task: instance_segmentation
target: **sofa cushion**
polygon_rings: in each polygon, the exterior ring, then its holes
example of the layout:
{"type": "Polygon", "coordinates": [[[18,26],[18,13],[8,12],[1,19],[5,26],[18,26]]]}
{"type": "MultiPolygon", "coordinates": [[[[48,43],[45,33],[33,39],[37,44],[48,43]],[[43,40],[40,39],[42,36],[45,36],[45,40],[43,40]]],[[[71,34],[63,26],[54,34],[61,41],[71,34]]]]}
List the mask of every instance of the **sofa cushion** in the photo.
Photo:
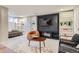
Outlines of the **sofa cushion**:
{"type": "Polygon", "coordinates": [[[15,30],[12,31],[8,33],[8,38],[12,38],[15,37],[23,35],[22,34],[22,32],[15,30]]]}
{"type": "Polygon", "coordinates": [[[75,34],[72,38],[72,41],[78,43],[79,45],[79,34],[75,34]]]}

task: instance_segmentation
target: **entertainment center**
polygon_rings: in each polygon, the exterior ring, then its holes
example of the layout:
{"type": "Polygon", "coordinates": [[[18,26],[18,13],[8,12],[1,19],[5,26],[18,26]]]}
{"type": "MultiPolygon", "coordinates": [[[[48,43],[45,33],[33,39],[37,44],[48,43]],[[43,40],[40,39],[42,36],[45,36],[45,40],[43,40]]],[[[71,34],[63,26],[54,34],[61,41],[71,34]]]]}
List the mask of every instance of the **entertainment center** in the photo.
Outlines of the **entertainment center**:
{"type": "Polygon", "coordinates": [[[59,39],[59,13],[55,13],[57,14],[50,14],[37,16],[37,28],[40,34],[40,36],[48,38],[57,39],[59,39]]]}

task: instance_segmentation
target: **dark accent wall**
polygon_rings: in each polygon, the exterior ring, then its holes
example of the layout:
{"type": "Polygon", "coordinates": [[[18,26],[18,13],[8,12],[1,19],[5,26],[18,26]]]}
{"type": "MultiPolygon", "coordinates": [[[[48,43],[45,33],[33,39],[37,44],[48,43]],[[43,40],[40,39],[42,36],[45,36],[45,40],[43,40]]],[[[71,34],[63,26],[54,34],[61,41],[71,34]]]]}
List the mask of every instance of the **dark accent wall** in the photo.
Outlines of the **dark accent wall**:
{"type": "Polygon", "coordinates": [[[49,38],[59,39],[59,13],[55,13],[57,14],[53,14],[43,15],[37,16],[37,21],[38,31],[40,32],[41,36],[49,38]],[[45,36],[44,33],[50,34],[50,36],[45,36]]]}

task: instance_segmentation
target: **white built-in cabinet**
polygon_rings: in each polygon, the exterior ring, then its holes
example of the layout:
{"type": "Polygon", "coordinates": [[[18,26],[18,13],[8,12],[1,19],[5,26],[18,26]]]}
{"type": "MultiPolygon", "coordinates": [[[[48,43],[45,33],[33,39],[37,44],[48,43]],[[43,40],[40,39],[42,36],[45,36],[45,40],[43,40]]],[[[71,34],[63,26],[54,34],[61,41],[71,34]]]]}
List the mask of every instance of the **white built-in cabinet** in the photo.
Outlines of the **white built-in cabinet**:
{"type": "Polygon", "coordinates": [[[60,36],[73,36],[74,32],[74,14],[73,10],[68,11],[60,12],[59,16],[60,14],[59,21],[59,28],[60,36]]]}

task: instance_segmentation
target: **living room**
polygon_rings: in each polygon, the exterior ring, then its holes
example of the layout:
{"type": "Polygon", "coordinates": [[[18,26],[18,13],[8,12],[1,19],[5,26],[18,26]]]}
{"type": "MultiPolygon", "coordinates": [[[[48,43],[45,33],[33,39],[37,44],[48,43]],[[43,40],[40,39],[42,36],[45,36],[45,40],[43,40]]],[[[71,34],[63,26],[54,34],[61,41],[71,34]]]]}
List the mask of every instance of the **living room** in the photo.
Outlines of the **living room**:
{"type": "MultiPolygon", "coordinates": [[[[0,31],[1,35],[0,33],[1,39],[0,37],[1,41],[0,39],[1,44],[9,48],[10,48],[8,52],[7,53],[11,52],[14,53],[40,53],[38,52],[45,53],[51,53],[66,52],[70,52],[68,51],[62,51],[64,50],[59,48],[62,47],[60,48],[64,47],[59,45],[61,45],[61,39],[64,39],[62,38],[69,40],[71,40],[74,35],[75,34],[79,34],[79,29],[78,25],[79,23],[78,19],[79,15],[79,6],[69,5],[68,6],[64,5],[45,5],[47,6],[43,5],[39,6],[41,5],[6,5],[4,6],[0,6],[1,12],[0,10],[1,14],[1,21],[0,19],[1,23],[0,27],[1,29],[0,31]],[[30,31],[38,31],[40,35],[40,37],[44,37],[42,38],[40,38],[45,40],[45,43],[42,41],[33,41],[29,42],[28,38],[27,40],[28,33],[32,32],[30,31]],[[46,44],[43,47],[43,43],[46,44]],[[30,46],[28,46],[29,44],[30,42],[30,46]],[[40,44],[38,43],[41,42],[40,44]]],[[[79,52],[79,46],[77,43],[77,47],[76,45],[78,51],[76,52],[79,52]]],[[[2,48],[2,52],[4,52],[3,50],[2,48]]]]}

